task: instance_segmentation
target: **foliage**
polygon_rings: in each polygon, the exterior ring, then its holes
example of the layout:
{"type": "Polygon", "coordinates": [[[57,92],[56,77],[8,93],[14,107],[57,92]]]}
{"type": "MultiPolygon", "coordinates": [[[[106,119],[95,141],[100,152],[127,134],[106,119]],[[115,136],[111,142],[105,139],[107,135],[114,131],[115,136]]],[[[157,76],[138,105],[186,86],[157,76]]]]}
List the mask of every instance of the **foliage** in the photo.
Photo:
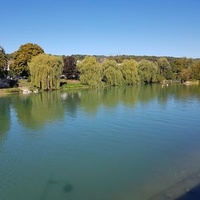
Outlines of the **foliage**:
{"type": "Polygon", "coordinates": [[[4,75],[5,69],[7,67],[7,63],[8,59],[7,61],[7,56],[6,56],[4,48],[0,46],[0,77],[2,77],[4,75]]]}
{"type": "Polygon", "coordinates": [[[80,73],[80,82],[83,84],[88,85],[92,87],[97,87],[101,82],[101,69],[99,65],[96,60],[96,58],[91,56],[88,56],[83,59],[83,60],[78,62],[77,65],[78,69],[80,73]]]}
{"type": "Polygon", "coordinates": [[[190,68],[191,74],[191,78],[194,80],[200,80],[200,61],[197,61],[193,63],[190,68]]]}
{"type": "Polygon", "coordinates": [[[67,84],[62,85],[62,90],[74,89],[73,90],[75,89],[86,88],[88,87],[84,85],[83,85],[80,83],[74,83],[76,84],[71,83],[67,83],[67,84]]]}
{"type": "Polygon", "coordinates": [[[102,64],[102,81],[109,85],[114,86],[120,85],[124,83],[124,79],[121,71],[121,66],[114,60],[105,59],[102,64]]]}
{"type": "Polygon", "coordinates": [[[10,54],[6,54],[6,56],[8,60],[12,60],[13,58],[13,54],[12,53],[10,54]]]}
{"type": "Polygon", "coordinates": [[[116,56],[109,56],[108,59],[113,60],[114,60],[118,63],[122,63],[124,59],[125,60],[128,59],[128,60],[133,59],[138,62],[142,60],[148,60],[154,62],[156,62],[158,58],[155,56],[143,56],[127,55],[118,55],[116,56]]]}
{"type": "Polygon", "coordinates": [[[74,54],[76,55],[71,55],[77,60],[82,60],[86,57],[88,57],[86,55],[74,54]]]}
{"type": "Polygon", "coordinates": [[[61,85],[61,89],[63,90],[67,89],[65,90],[72,89],[77,89],[84,88],[88,88],[88,86],[84,85],[81,84],[79,80],[61,80],[60,85],[61,85]]]}
{"type": "Polygon", "coordinates": [[[121,71],[126,85],[132,85],[138,83],[139,83],[138,67],[138,63],[134,60],[133,59],[127,60],[127,59],[123,61],[121,65],[121,71]]]}
{"type": "Polygon", "coordinates": [[[158,59],[157,62],[159,67],[160,73],[160,75],[164,77],[166,79],[172,79],[173,77],[173,73],[172,73],[170,64],[167,58],[163,57],[162,57],[158,59]]]}
{"type": "MultiPolygon", "coordinates": [[[[95,87],[103,82],[109,85],[123,85],[121,84],[131,85],[135,84],[139,82],[148,83],[158,82],[164,79],[180,80],[184,80],[199,79],[199,66],[198,62],[200,59],[169,57],[146,56],[124,55],[109,56],[99,55],[95,55],[91,56],[76,54],[78,55],[66,56],[62,56],[63,58],[64,65],[62,73],[68,79],[80,79],[82,83],[90,86],[95,87]],[[150,61],[145,63],[143,60],[150,61]],[[144,66],[147,64],[152,67],[144,66]],[[93,62],[92,59],[87,58],[89,57],[93,58],[93,62]],[[78,66],[75,64],[79,63],[78,66]],[[144,65],[142,68],[141,64],[144,65]],[[154,71],[156,73],[153,75],[154,71]]],[[[33,57],[45,52],[40,46],[36,44],[28,43],[27,44],[21,45],[19,49],[15,52],[11,54],[5,54],[4,50],[0,45],[0,76],[29,76],[30,74],[29,63],[33,57]],[[6,72],[5,69],[7,65],[9,61],[11,71],[6,72]],[[12,59],[15,63],[11,63],[12,59]]]]}
{"type": "Polygon", "coordinates": [[[188,65],[187,68],[183,68],[180,73],[180,76],[182,81],[195,80],[200,80],[200,61],[198,60],[191,62],[190,63],[189,67],[188,65]]]}
{"type": "Polygon", "coordinates": [[[192,59],[184,58],[176,58],[172,60],[171,63],[172,71],[176,76],[176,78],[177,80],[181,78],[181,73],[183,69],[186,69],[190,67],[193,62],[193,60],[192,59]]]}
{"type": "Polygon", "coordinates": [[[180,74],[180,76],[182,81],[187,81],[191,79],[191,70],[189,69],[183,69],[180,74]]]}
{"type": "Polygon", "coordinates": [[[64,56],[63,59],[64,64],[63,73],[66,77],[68,79],[78,79],[79,75],[76,65],[76,61],[75,57],[71,56],[64,56]]]}
{"type": "Polygon", "coordinates": [[[154,83],[159,81],[159,74],[158,65],[151,61],[145,60],[143,60],[139,62],[138,71],[140,78],[141,82],[144,83],[154,83]]]}
{"type": "Polygon", "coordinates": [[[36,45],[38,44],[26,43],[28,44],[21,45],[19,49],[13,54],[14,62],[11,66],[11,69],[19,76],[29,76],[30,74],[30,70],[28,66],[28,64],[34,56],[36,56],[45,52],[44,51],[40,46],[36,45]]]}
{"type": "Polygon", "coordinates": [[[31,82],[27,79],[19,79],[18,82],[19,87],[31,88],[32,86],[31,82]]]}
{"type": "Polygon", "coordinates": [[[31,81],[33,85],[41,89],[47,90],[52,89],[58,89],[60,86],[60,76],[62,72],[63,66],[63,61],[61,57],[48,55],[46,54],[40,54],[37,56],[33,57],[29,65],[31,76],[31,81]]]}

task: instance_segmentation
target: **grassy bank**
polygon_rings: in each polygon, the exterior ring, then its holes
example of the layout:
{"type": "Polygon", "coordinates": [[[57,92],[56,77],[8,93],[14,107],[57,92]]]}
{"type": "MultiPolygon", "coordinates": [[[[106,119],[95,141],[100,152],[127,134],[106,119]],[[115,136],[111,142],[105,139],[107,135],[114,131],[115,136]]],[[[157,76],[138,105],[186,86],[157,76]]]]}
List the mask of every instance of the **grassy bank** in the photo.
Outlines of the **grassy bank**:
{"type": "Polygon", "coordinates": [[[0,89],[0,96],[2,96],[10,94],[19,93],[20,91],[20,89],[18,88],[2,88],[4,89],[0,89]]]}
{"type": "Polygon", "coordinates": [[[80,81],[76,80],[62,80],[61,83],[61,90],[76,89],[88,88],[88,86],[84,85],[81,84],[80,81]]]}
{"type": "MultiPolygon", "coordinates": [[[[31,84],[28,80],[24,79],[20,79],[18,83],[18,87],[16,88],[4,88],[0,89],[0,96],[5,96],[3,95],[18,93],[22,92],[22,89],[27,89],[32,91],[36,88],[33,88],[31,84]]],[[[61,80],[61,88],[59,89],[63,90],[76,89],[88,88],[88,86],[84,85],[81,84],[80,81],[76,80],[61,80]]]]}

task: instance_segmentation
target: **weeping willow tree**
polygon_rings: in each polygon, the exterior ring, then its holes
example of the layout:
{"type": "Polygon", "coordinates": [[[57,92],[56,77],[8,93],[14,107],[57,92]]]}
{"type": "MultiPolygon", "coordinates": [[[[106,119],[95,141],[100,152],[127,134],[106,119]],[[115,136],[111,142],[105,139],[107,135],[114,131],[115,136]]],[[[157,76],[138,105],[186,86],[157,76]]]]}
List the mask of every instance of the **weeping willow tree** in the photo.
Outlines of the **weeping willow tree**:
{"type": "Polygon", "coordinates": [[[159,68],[160,74],[161,76],[167,79],[172,79],[173,77],[172,69],[169,62],[167,58],[163,57],[162,57],[158,59],[157,62],[159,68]]]}
{"type": "Polygon", "coordinates": [[[33,85],[41,89],[46,90],[55,89],[59,89],[60,85],[60,76],[62,72],[63,68],[63,60],[61,57],[44,54],[40,54],[37,56],[33,57],[29,65],[31,77],[31,81],[33,85]]]}
{"type": "Polygon", "coordinates": [[[91,56],[87,56],[81,61],[77,63],[78,70],[80,73],[80,81],[82,84],[89,85],[91,87],[97,87],[101,82],[101,69],[99,65],[96,60],[96,58],[91,56]]]}
{"type": "Polygon", "coordinates": [[[123,61],[121,67],[121,71],[126,85],[132,85],[138,83],[139,83],[140,79],[138,73],[138,63],[134,60],[133,59],[127,60],[127,59],[123,61]]]}
{"type": "Polygon", "coordinates": [[[102,77],[103,75],[102,81],[112,86],[122,85],[124,83],[124,79],[122,73],[120,69],[121,69],[121,66],[114,60],[110,60],[106,59],[102,64],[102,77]]]}
{"type": "Polygon", "coordinates": [[[138,71],[140,78],[140,79],[142,83],[146,83],[150,84],[152,83],[159,82],[159,69],[157,64],[151,61],[147,60],[141,60],[139,63],[138,67],[138,71]]]}

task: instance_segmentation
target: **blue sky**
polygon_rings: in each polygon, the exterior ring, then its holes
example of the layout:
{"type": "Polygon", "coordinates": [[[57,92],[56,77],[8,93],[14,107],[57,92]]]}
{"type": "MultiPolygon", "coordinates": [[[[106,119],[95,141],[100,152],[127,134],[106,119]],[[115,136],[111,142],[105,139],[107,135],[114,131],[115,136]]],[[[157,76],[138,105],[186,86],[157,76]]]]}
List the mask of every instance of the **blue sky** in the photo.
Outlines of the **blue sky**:
{"type": "Polygon", "coordinates": [[[4,47],[6,53],[12,53],[19,49],[20,45],[30,42],[35,43],[42,47],[46,53],[61,55],[81,54],[98,55],[120,55],[124,54],[133,55],[145,55],[164,56],[185,57],[200,58],[200,0],[95,0],[55,0],[57,1],[49,0],[7,0],[1,2],[0,45],[4,47]]]}

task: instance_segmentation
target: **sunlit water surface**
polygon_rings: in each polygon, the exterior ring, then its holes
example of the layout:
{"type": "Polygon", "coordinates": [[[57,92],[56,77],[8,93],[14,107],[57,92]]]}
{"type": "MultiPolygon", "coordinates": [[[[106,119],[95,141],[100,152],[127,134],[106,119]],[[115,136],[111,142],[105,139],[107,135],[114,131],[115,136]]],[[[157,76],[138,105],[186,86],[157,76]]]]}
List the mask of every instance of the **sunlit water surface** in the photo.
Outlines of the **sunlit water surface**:
{"type": "Polygon", "coordinates": [[[183,180],[200,170],[200,88],[196,86],[171,85],[163,88],[159,85],[145,86],[114,88],[109,88],[102,90],[88,90],[61,92],[42,93],[27,95],[16,95],[0,98],[0,200],[110,200],[145,200],[152,199],[169,188],[174,187],[183,180]]]}

